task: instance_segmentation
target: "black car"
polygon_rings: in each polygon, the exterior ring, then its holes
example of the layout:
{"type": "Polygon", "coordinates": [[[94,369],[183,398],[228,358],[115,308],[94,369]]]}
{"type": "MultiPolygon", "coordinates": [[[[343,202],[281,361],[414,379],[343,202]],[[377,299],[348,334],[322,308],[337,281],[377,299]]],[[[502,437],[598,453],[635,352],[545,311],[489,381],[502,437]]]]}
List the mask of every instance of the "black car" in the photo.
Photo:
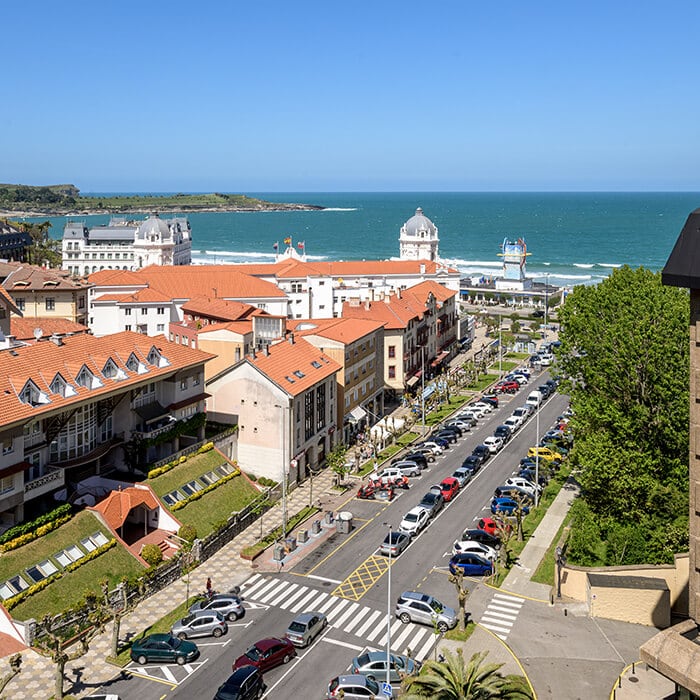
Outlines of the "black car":
{"type": "Polygon", "coordinates": [[[537,310],[533,311],[532,316],[535,318],[541,318],[545,316],[544,311],[541,309],[535,309],[537,310]]]}
{"type": "Polygon", "coordinates": [[[401,457],[398,457],[392,460],[391,465],[401,461],[410,461],[414,462],[422,469],[426,469],[428,465],[428,461],[425,456],[425,455],[419,452],[411,452],[401,457]]]}
{"type": "Polygon", "coordinates": [[[506,485],[508,484],[497,487],[494,491],[494,497],[498,498],[503,497],[509,497],[513,498],[522,497],[525,499],[532,500],[532,494],[524,489],[513,485],[506,485]]]}
{"type": "Polygon", "coordinates": [[[451,443],[456,443],[459,437],[456,432],[451,430],[445,429],[437,432],[438,433],[433,434],[432,439],[439,438],[443,439],[451,443]]]}
{"type": "Polygon", "coordinates": [[[463,429],[451,423],[447,423],[442,426],[439,429],[440,432],[446,430],[453,432],[460,438],[463,434],[463,429]]]}
{"type": "Polygon", "coordinates": [[[551,389],[547,384],[543,384],[536,388],[542,394],[543,398],[547,398],[553,393],[551,389]]]}
{"type": "Polygon", "coordinates": [[[482,464],[486,462],[490,458],[491,454],[490,449],[485,445],[481,444],[476,446],[473,450],[472,454],[476,455],[481,456],[482,460],[482,464]]]}
{"type": "Polygon", "coordinates": [[[480,455],[471,454],[463,461],[461,466],[470,469],[472,473],[476,473],[481,467],[483,463],[483,460],[480,455]]]}
{"type": "MultiPolygon", "coordinates": [[[[535,481],[536,473],[534,469],[521,469],[518,474],[518,476],[526,479],[534,483],[535,481]]],[[[549,470],[540,469],[538,475],[537,473],[539,484],[543,487],[547,485],[549,481],[549,470]]]]}
{"type": "Polygon", "coordinates": [[[510,428],[506,425],[500,425],[494,430],[494,435],[501,438],[505,444],[507,442],[512,438],[512,432],[510,428]]]}
{"type": "Polygon", "coordinates": [[[498,408],[499,404],[499,400],[497,396],[493,395],[485,395],[481,397],[481,401],[489,404],[495,408],[498,408]]]}
{"type": "Polygon", "coordinates": [[[558,383],[553,379],[548,379],[545,383],[550,389],[552,393],[554,393],[558,387],[558,383]]]}
{"type": "Polygon", "coordinates": [[[220,686],[213,700],[251,700],[261,697],[267,688],[266,684],[264,683],[262,674],[259,669],[251,665],[247,665],[239,668],[220,686]]]}
{"type": "Polygon", "coordinates": [[[414,461],[413,455],[418,454],[422,456],[428,462],[434,462],[436,458],[431,448],[427,447],[424,447],[420,445],[416,445],[413,452],[403,458],[408,459],[414,461]]]}
{"type": "Polygon", "coordinates": [[[462,539],[465,540],[475,541],[500,550],[501,543],[500,539],[494,535],[490,534],[484,530],[478,529],[468,529],[463,532],[462,539]]]}
{"type": "Polygon", "coordinates": [[[433,435],[429,436],[428,440],[434,442],[445,450],[449,449],[451,443],[447,439],[433,435]]]}

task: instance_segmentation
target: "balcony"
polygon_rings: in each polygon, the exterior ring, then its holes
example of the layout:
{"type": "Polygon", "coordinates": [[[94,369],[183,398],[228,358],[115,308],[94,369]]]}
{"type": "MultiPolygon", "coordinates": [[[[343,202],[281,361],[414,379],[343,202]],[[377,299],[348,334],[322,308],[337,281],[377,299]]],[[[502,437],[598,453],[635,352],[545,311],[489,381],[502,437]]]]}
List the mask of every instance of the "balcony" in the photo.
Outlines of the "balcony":
{"type": "Polygon", "coordinates": [[[141,430],[133,430],[131,434],[132,438],[147,439],[155,438],[156,437],[171,430],[177,421],[174,417],[169,415],[163,419],[155,422],[140,426],[141,430]]]}
{"type": "Polygon", "coordinates": [[[25,483],[24,488],[25,500],[35,498],[61,487],[64,485],[64,470],[50,467],[48,466],[46,474],[31,481],[25,483]]]}

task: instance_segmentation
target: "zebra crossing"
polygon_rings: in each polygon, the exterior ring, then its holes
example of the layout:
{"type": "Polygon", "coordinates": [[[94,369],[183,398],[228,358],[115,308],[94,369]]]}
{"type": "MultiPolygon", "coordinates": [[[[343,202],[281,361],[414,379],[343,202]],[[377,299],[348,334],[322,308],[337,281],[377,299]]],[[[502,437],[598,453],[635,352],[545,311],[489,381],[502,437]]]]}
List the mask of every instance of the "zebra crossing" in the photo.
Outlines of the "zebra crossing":
{"type": "Polygon", "coordinates": [[[478,622],[484,627],[488,629],[501,639],[505,641],[525,601],[521,597],[496,593],[478,622]]]}
{"type": "MultiPolygon", "coordinates": [[[[358,637],[364,645],[371,644],[380,648],[385,648],[388,636],[386,613],[363,605],[346,598],[340,598],[323,591],[295,582],[267,577],[261,574],[253,574],[241,587],[241,594],[246,602],[250,601],[275,607],[295,613],[305,610],[315,610],[325,614],[330,628],[358,637]]],[[[436,640],[434,630],[430,627],[411,623],[405,624],[396,618],[390,628],[392,650],[399,654],[410,648],[412,657],[422,661],[428,656],[436,640]]]]}

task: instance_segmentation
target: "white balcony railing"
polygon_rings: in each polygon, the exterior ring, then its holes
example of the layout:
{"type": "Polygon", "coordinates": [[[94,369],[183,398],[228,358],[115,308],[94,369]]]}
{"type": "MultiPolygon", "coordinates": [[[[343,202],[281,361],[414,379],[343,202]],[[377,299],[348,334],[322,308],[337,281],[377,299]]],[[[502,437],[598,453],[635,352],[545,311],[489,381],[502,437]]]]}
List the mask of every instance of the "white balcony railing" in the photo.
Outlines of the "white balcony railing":
{"type": "Polygon", "coordinates": [[[64,471],[61,469],[50,469],[50,471],[38,478],[25,483],[24,487],[25,495],[28,499],[37,497],[64,485],[64,471]]]}

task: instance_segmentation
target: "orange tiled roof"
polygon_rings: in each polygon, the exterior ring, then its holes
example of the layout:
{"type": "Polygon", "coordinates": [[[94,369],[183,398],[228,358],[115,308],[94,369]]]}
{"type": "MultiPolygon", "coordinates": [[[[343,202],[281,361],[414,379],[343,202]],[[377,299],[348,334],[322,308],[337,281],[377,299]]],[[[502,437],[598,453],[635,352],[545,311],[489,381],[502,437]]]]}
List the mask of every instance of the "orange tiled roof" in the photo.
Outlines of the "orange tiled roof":
{"type": "Polygon", "coordinates": [[[315,335],[346,344],[350,344],[381,328],[384,324],[377,320],[354,318],[334,318],[330,319],[295,320],[287,322],[288,327],[299,335],[315,335]],[[303,330],[299,330],[300,326],[304,326],[303,330]]]}
{"type": "Polygon", "coordinates": [[[431,292],[437,300],[442,302],[457,295],[457,291],[448,288],[443,285],[431,280],[426,280],[415,285],[407,289],[402,292],[403,296],[410,295],[414,297],[423,304],[431,292]]]}
{"type": "Polygon", "coordinates": [[[126,331],[97,338],[87,333],[64,338],[61,346],[47,341],[0,351],[0,425],[12,424],[59,411],[84,400],[98,398],[169,375],[178,370],[193,367],[215,356],[208,353],[169,341],[162,336],[155,338],[132,332],[126,331]],[[32,380],[38,389],[46,395],[48,402],[33,406],[19,401],[19,395],[28,380],[32,380]],[[103,383],[101,387],[90,389],[75,384],[75,376],[84,365],[103,383]],[[49,386],[58,372],[76,390],[76,395],[64,397],[50,392],[49,386]],[[110,356],[127,377],[123,379],[106,379],[101,373],[106,361],[110,356]],[[126,363],[132,351],[149,370],[141,375],[126,368],[126,363]],[[154,345],[168,361],[169,365],[161,367],[149,364],[146,358],[154,345]]]}
{"type": "Polygon", "coordinates": [[[424,308],[416,308],[415,300],[397,297],[392,295],[389,301],[369,301],[357,303],[350,301],[343,302],[342,317],[349,318],[374,320],[383,324],[385,328],[392,330],[406,328],[412,319],[421,320],[424,308]]]}
{"type": "Polygon", "coordinates": [[[257,353],[255,358],[247,356],[245,360],[255,367],[290,395],[295,396],[341,369],[340,365],[305,340],[295,338],[293,343],[288,341],[282,341],[269,347],[269,354],[257,353]]]}
{"type": "Polygon", "coordinates": [[[102,514],[108,525],[115,531],[123,525],[132,510],[136,507],[144,505],[151,510],[161,507],[159,502],[149,486],[143,487],[128,487],[122,490],[112,491],[107,497],[92,508],[102,514]]]}
{"type": "Polygon", "coordinates": [[[114,284],[118,286],[123,286],[127,285],[131,286],[144,284],[144,282],[137,272],[125,270],[101,270],[88,275],[89,282],[96,285],[107,286],[114,284]]]}
{"type": "Polygon", "coordinates": [[[0,296],[2,296],[5,302],[5,305],[14,313],[18,315],[22,315],[22,312],[15,306],[15,302],[6,290],[0,284],[0,296]]]}
{"type": "Polygon", "coordinates": [[[214,332],[222,330],[229,330],[232,332],[239,334],[253,333],[252,321],[246,320],[242,320],[240,321],[232,321],[208,324],[197,330],[197,336],[205,335],[210,332],[214,332]]]}
{"type": "Polygon", "coordinates": [[[35,265],[22,264],[9,274],[1,284],[9,291],[40,290],[52,289],[65,290],[73,290],[89,287],[89,283],[83,278],[72,277],[70,272],[64,270],[48,269],[35,265]]]}
{"type": "Polygon", "coordinates": [[[27,341],[31,341],[35,339],[34,332],[37,328],[41,330],[41,338],[49,338],[52,334],[85,333],[90,329],[83,325],[63,318],[47,317],[21,318],[12,316],[10,320],[11,326],[11,334],[19,340],[27,341]]]}
{"type": "Polygon", "coordinates": [[[221,320],[235,321],[246,318],[254,313],[258,309],[250,304],[230,300],[207,297],[197,297],[191,299],[181,306],[183,313],[198,315],[217,318],[221,320]]]}

